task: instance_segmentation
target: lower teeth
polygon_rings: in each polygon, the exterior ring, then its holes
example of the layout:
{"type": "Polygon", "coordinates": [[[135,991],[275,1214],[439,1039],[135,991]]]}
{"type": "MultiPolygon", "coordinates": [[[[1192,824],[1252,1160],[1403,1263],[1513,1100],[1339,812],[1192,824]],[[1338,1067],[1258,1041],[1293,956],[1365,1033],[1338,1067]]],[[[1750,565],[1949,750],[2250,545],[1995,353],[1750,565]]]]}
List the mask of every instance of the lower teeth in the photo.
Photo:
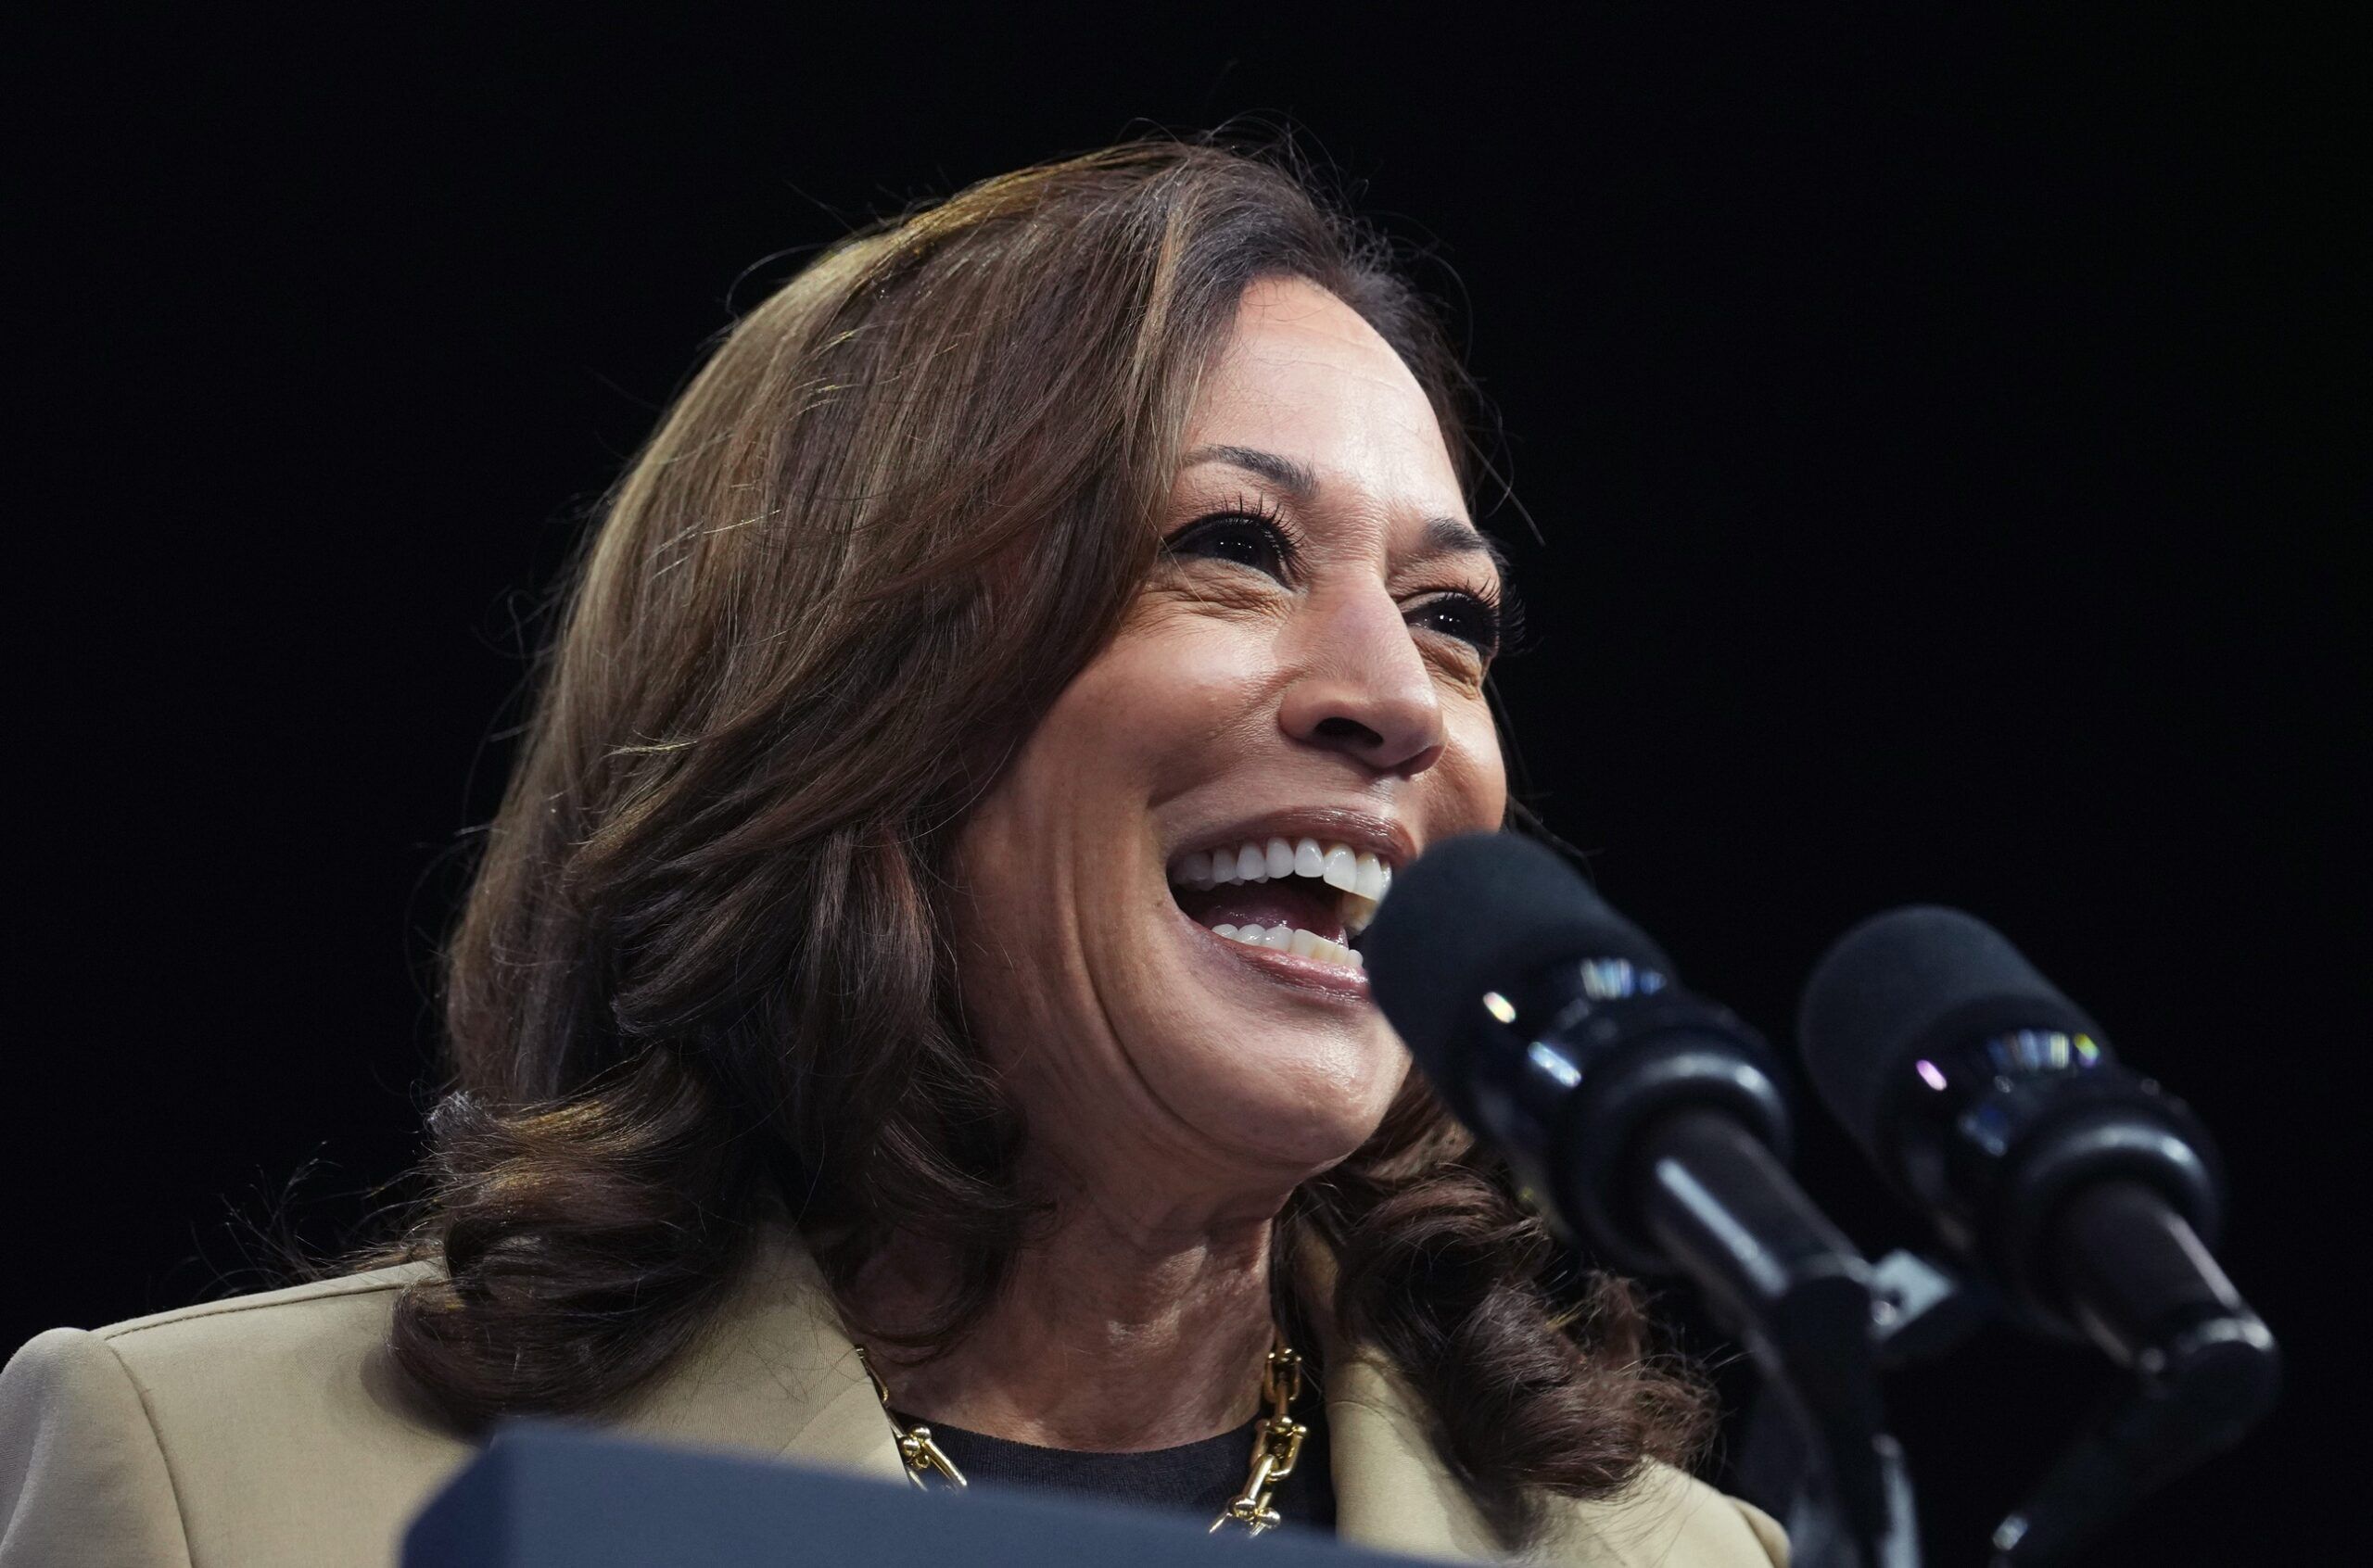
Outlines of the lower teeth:
{"type": "Polygon", "coordinates": [[[1279,926],[1264,929],[1257,925],[1237,926],[1224,924],[1211,928],[1217,935],[1246,944],[1285,952],[1354,969],[1364,968],[1364,959],[1360,952],[1301,929],[1279,926]]]}

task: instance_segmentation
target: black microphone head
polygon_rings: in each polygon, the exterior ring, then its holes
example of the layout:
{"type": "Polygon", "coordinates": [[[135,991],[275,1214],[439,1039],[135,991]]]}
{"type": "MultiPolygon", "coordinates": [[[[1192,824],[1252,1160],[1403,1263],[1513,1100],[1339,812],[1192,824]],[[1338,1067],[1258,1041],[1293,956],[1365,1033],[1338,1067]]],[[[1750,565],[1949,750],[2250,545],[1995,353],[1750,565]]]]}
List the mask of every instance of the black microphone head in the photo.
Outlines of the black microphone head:
{"type": "Polygon", "coordinates": [[[2000,934],[1971,915],[1938,906],[1913,906],[1879,915],[1848,930],[1818,963],[1806,985],[1798,1016],[1798,1039],[1809,1077],[1829,1109],[1883,1169],[1889,1167],[1884,1132],[1891,1095],[1911,1076],[1922,1056],[2021,1029],[2098,1036],[2098,1028],[2000,934]]]}
{"type": "Polygon", "coordinates": [[[1503,832],[1483,832],[1442,840],[1399,873],[1360,944],[1377,1003],[1430,1077],[1443,1082],[1453,1069],[1462,1034],[1484,993],[1511,985],[1559,959],[1619,958],[1672,978],[1671,963],[1652,940],[1608,906],[1574,869],[1545,846],[1503,832]]]}

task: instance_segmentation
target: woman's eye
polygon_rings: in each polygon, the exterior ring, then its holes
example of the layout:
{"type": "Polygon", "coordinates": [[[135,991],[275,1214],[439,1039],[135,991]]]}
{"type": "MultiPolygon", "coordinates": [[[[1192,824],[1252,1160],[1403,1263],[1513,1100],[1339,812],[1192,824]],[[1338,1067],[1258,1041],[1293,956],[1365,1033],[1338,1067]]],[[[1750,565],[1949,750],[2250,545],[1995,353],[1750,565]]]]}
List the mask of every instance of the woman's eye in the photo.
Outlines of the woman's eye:
{"type": "Polygon", "coordinates": [[[1255,516],[1229,514],[1204,518],[1184,529],[1166,543],[1165,550],[1174,556],[1220,560],[1245,566],[1283,581],[1289,555],[1287,545],[1275,524],[1255,516]]]}
{"type": "Polygon", "coordinates": [[[1472,645],[1487,659],[1497,651],[1501,639],[1501,616],[1497,608],[1478,597],[1463,593],[1450,593],[1422,601],[1406,612],[1409,622],[1458,639],[1472,645]]]}

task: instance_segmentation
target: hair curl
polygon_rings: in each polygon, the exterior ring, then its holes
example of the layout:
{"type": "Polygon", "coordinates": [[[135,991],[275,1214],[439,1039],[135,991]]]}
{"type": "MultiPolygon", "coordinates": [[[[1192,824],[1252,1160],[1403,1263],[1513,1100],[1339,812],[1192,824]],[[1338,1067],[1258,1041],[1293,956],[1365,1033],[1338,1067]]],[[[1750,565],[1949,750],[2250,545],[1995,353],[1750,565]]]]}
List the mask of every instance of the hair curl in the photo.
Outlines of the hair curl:
{"type": "MultiPolygon", "coordinates": [[[[444,1019],[458,1085],[433,1115],[432,1195],[406,1246],[444,1265],[400,1297],[391,1333],[397,1360],[446,1413],[467,1424],[510,1410],[597,1410],[652,1376],[694,1335],[730,1283],[761,1214],[792,1212],[836,1290],[901,1232],[945,1245],[963,1264],[921,1347],[950,1345],[993,1293],[1036,1211],[1012,1180],[1024,1127],[969,1048],[955,990],[945,898],[958,826],[1039,715],[1118,626],[1146,574],[1187,408],[1251,281],[1299,275],[1341,297],[1401,353],[1432,399],[1465,479],[1472,465],[1457,356],[1378,236],[1321,204],[1288,168],[1207,142],[1132,145],[997,178],[832,246],[728,332],[618,483],[566,580],[561,629],[541,656],[527,737],[443,961],[444,1019]]],[[[1428,1401],[1440,1450],[1505,1539],[1528,1534],[1542,1493],[1600,1497],[1694,1441],[1702,1406],[1692,1386],[1641,1357],[1642,1313],[1619,1286],[1602,1283],[1586,1315],[1561,1318],[1540,1280],[1547,1243],[1507,1183],[1415,1081],[1355,1157],[1296,1193],[1276,1231],[1280,1282],[1303,1246],[1323,1244],[1337,1263],[1334,1300],[1282,1303],[1299,1320],[1322,1310],[1390,1356],[1428,1401]]]]}

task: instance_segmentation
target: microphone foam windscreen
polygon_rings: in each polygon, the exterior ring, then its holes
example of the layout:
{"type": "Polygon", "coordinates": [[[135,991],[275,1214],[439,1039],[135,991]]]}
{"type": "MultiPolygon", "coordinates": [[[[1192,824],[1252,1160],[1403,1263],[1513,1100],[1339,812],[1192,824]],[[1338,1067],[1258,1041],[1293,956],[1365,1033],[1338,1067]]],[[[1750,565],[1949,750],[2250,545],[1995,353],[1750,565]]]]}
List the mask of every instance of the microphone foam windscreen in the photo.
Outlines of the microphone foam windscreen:
{"type": "Polygon", "coordinates": [[[1873,1157],[1884,1163],[1882,1133],[1890,1094],[1910,1071],[1917,1056],[2026,1028],[2098,1035],[2095,1026],[2005,938],[1976,917],[1942,906],[1913,906],[1872,917],[1843,936],[1818,963],[1806,985],[1798,1016],[1798,1039],[1811,1081],[1832,1112],[1873,1157]]]}
{"type": "Polygon", "coordinates": [[[1506,833],[1488,832],[1453,837],[1432,846],[1399,874],[1360,943],[1374,995],[1385,1016],[1431,1077],[1441,1082],[1453,1072],[1460,1038],[1484,992],[1516,983],[1559,959],[1618,957],[1672,977],[1670,962],[1647,936],[1609,907],[1571,867],[1545,846],[1506,833]]]}

